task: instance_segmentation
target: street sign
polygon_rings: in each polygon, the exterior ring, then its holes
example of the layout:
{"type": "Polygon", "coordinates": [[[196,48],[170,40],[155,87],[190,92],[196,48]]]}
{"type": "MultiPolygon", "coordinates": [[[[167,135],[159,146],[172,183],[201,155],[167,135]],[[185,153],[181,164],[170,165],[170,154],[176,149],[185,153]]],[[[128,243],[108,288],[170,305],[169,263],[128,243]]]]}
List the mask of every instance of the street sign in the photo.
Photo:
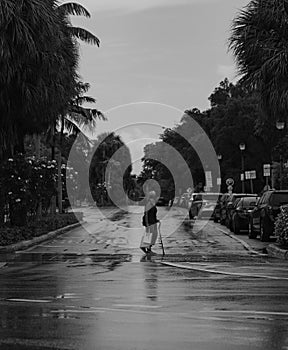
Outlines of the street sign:
{"type": "Polygon", "coordinates": [[[270,164],[264,164],[263,167],[263,173],[264,177],[269,177],[271,173],[270,168],[271,168],[270,164]]]}
{"type": "Polygon", "coordinates": [[[212,179],[212,172],[210,171],[205,171],[206,185],[207,187],[211,187],[213,186],[212,179]]]}
{"type": "Polygon", "coordinates": [[[250,171],[250,179],[256,179],[256,172],[257,171],[254,170],[250,171]]]}
{"type": "Polygon", "coordinates": [[[242,172],[240,176],[241,181],[242,181],[246,180],[244,178],[244,174],[242,172]]]}
{"type": "Polygon", "coordinates": [[[226,185],[229,186],[233,186],[234,184],[234,180],[232,178],[228,178],[227,180],[226,178],[226,185]]]}
{"type": "Polygon", "coordinates": [[[256,179],[256,171],[254,170],[250,171],[245,171],[245,178],[248,179],[253,180],[251,179],[256,179]]]}

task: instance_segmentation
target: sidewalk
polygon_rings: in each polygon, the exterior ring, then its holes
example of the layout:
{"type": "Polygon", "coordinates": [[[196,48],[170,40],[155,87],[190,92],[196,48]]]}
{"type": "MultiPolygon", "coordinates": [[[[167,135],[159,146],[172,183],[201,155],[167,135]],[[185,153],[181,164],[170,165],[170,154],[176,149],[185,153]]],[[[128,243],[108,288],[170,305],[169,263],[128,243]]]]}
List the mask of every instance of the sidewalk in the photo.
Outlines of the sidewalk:
{"type": "Polygon", "coordinates": [[[269,256],[281,259],[288,260],[288,250],[279,247],[275,244],[270,244],[269,246],[268,244],[267,251],[269,256]]]}

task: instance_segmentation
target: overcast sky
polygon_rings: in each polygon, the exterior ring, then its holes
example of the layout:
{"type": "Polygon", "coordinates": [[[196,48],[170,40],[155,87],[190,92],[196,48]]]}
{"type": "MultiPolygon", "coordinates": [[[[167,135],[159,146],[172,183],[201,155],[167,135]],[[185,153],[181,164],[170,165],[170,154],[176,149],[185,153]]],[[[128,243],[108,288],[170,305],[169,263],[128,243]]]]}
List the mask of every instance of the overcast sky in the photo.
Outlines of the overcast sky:
{"type": "Polygon", "coordinates": [[[80,0],[79,2],[91,12],[91,19],[73,17],[72,22],[89,30],[99,37],[101,41],[100,48],[81,43],[81,56],[80,73],[84,81],[92,84],[89,94],[97,99],[97,108],[107,113],[109,123],[99,123],[97,133],[108,129],[112,131],[123,127],[123,117],[126,123],[153,122],[165,126],[172,126],[181,119],[181,113],[175,111],[167,116],[167,106],[163,106],[163,114],[157,109],[157,116],[147,113],[147,109],[141,114],[137,106],[137,113],[132,113],[131,108],[138,102],[153,102],[158,104],[169,105],[182,111],[196,107],[203,111],[210,107],[208,98],[220,81],[227,77],[231,80],[236,79],[236,71],[232,54],[227,52],[227,44],[232,19],[241,8],[248,4],[248,0],[80,0]],[[128,107],[130,117],[125,118],[125,111],[128,107]],[[113,113],[108,113],[112,107],[113,113]]]}

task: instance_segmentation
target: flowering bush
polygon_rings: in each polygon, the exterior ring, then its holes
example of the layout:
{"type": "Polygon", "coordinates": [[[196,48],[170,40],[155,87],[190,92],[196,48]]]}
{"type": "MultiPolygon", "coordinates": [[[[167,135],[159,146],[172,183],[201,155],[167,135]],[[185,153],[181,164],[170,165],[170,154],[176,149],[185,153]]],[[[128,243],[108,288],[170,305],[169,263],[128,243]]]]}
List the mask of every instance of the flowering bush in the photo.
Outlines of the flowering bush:
{"type": "Polygon", "coordinates": [[[283,206],[281,209],[281,211],[275,223],[275,234],[277,238],[277,242],[282,246],[284,247],[288,247],[288,206],[283,206]]]}
{"type": "Polygon", "coordinates": [[[8,211],[10,216],[10,220],[12,225],[22,226],[26,224],[28,216],[31,217],[35,216],[40,203],[46,211],[49,206],[51,198],[56,192],[56,170],[55,161],[49,161],[44,158],[37,160],[34,157],[30,158],[25,158],[21,153],[13,158],[9,158],[8,160],[1,163],[0,168],[0,180],[1,196],[3,199],[3,203],[1,200],[1,207],[8,207],[8,211]]]}
{"type": "Polygon", "coordinates": [[[6,226],[1,228],[0,233],[0,246],[4,246],[16,243],[20,241],[27,240],[31,239],[35,237],[40,236],[54,230],[76,223],[83,218],[83,213],[78,212],[76,217],[76,213],[58,214],[52,217],[50,216],[41,218],[39,221],[30,222],[24,227],[12,227],[6,226]]]}

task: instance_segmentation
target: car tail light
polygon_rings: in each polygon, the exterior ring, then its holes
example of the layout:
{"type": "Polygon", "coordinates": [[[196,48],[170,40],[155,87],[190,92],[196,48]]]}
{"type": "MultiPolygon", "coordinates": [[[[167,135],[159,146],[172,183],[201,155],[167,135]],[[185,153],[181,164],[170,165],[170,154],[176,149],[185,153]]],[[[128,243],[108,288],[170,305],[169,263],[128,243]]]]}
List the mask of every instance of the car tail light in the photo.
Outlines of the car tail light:
{"type": "Polygon", "coordinates": [[[268,205],[270,206],[267,206],[267,213],[271,220],[274,221],[273,209],[272,206],[268,205]]]}

